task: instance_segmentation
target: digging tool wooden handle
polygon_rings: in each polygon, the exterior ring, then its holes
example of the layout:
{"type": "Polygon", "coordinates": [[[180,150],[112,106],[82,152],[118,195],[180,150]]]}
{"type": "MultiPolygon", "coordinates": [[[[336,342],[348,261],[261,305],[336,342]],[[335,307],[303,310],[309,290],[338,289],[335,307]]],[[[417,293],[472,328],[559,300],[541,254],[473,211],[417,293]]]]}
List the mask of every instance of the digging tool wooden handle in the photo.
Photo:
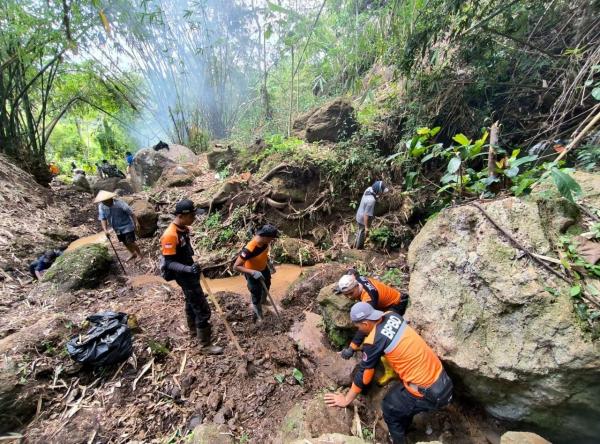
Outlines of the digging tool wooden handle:
{"type": "Polygon", "coordinates": [[[280,322],[281,322],[281,317],[276,305],[276,304],[269,291],[264,280],[262,279],[260,279],[261,282],[264,290],[270,301],[280,322]]]}
{"type": "Polygon", "coordinates": [[[225,317],[224,313],[220,305],[217,300],[212,293],[205,277],[202,272],[200,275],[200,280],[205,288],[209,298],[213,303],[217,309],[217,311],[225,326],[227,332],[234,344],[238,352],[243,359],[247,359],[246,358],[245,354],[239,343],[228,322],[225,317]]]}

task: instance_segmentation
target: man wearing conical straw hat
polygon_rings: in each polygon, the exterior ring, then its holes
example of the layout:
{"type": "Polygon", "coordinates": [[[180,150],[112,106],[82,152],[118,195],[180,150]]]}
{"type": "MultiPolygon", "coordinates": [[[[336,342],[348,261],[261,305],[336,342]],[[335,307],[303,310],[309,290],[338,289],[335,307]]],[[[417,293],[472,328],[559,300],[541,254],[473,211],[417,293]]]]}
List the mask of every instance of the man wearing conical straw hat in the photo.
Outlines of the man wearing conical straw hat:
{"type": "Polygon", "coordinates": [[[109,226],[114,231],[119,241],[126,247],[130,254],[126,261],[136,258],[141,259],[143,256],[136,242],[135,230],[139,225],[138,221],[131,208],[124,202],[118,199],[116,193],[101,190],[93,201],[98,204],[99,219],[101,222],[102,228],[108,237],[110,234],[109,226]]]}

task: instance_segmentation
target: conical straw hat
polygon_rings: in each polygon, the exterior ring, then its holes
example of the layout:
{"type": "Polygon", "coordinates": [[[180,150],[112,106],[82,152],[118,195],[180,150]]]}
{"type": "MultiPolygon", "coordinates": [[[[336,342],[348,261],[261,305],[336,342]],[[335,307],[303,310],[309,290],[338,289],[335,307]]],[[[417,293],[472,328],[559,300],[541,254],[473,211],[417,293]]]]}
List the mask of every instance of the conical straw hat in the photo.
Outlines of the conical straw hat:
{"type": "Polygon", "coordinates": [[[101,190],[97,195],[94,200],[93,202],[96,203],[102,202],[118,196],[115,193],[103,190],[101,190]]]}

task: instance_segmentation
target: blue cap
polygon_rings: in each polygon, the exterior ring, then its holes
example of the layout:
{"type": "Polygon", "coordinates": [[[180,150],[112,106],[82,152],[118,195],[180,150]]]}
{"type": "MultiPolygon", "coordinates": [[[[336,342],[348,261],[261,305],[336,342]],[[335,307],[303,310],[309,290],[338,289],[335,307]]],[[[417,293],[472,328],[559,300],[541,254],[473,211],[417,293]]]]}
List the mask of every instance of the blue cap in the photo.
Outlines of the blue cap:
{"type": "Polygon", "coordinates": [[[351,307],[350,315],[352,322],[360,322],[364,320],[370,320],[374,321],[379,319],[384,316],[384,312],[375,309],[369,304],[365,302],[358,302],[351,307]]]}

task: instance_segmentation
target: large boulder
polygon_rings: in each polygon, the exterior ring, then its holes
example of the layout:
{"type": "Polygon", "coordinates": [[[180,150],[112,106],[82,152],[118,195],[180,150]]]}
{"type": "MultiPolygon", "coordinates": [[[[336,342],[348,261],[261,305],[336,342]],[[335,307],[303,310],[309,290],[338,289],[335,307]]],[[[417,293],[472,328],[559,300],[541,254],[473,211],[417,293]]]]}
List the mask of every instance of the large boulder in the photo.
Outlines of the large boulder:
{"type": "Polygon", "coordinates": [[[318,108],[316,108],[298,117],[293,124],[293,131],[295,135],[309,142],[326,141],[337,142],[348,138],[356,131],[358,127],[354,112],[354,109],[349,101],[342,99],[337,99],[318,108]]]}
{"type": "Polygon", "coordinates": [[[194,180],[194,175],[189,172],[186,168],[179,166],[174,168],[163,171],[158,183],[163,187],[168,188],[180,187],[187,186],[193,184],[194,180]]]}
{"type": "Polygon", "coordinates": [[[141,237],[152,237],[157,229],[158,224],[158,214],[150,203],[144,199],[129,197],[123,197],[122,200],[128,204],[132,209],[140,225],[139,229],[137,234],[141,237]]]}
{"type": "Polygon", "coordinates": [[[277,442],[286,444],[295,442],[299,440],[316,438],[324,434],[331,433],[338,433],[347,435],[351,434],[352,419],[353,415],[350,409],[331,408],[325,404],[322,394],[316,396],[312,399],[295,405],[286,415],[281,424],[277,442]]]}
{"type": "Polygon", "coordinates": [[[128,180],[116,177],[108,177],[110,178],[99,179],[93,182],[91,186],[93,194],[96,195],[99,191],[103,190],[113,192],[116,190],[122,190],[124,194],[129,194],[133,193],[133,188],[131,184],[128,180]]]}
{"type": "Polygon", "coordinates": [[[550,442],[536,434],[528,432],[520,432],[510,431],[503,434],[500,440],[500,444],[551,444],[550,442]]]}
{"type": "Polygon", "coordinates": [[[337,294],[334,290],[338,284],[332,284],[320,290],[317,300],[323,319],[325,329],[327,336],[332,344],[339,348],[346,346],[352,338],[356,330],[351,321],[349,314],[351,307],[356,302],[342,294],[337,294]]]}
{"type": "Polygon", "coordinates": [[[84,172],[80,170],[76,170],[73,176],[72,186],[75,190],[83,192],[91,193],[92,191],[91,187],[84,172]]]}
{"type": "MultiPolygon", "coordinates": [[[[599,343],[584,333],[575,314],[569,296],[569,285],[527,258],[493,226],[478,209],[470,204],[445,210],[427,222],[410,246],[408,257],[411,274],[409,289],[412,303],[410,318],[425,339],[443,360],[459,386],[463,386],[466,393],[484,406],[488,413],[497,418],[525,424],[547,436],[554,442],[593,442],[600,434],[600,350],[599,343]]],[[[552,255],[556,227],[541,218],[544,206],[537,202],[510,197],[485,204],[485,209],[500,226],[507,230],[526,247],[541,255],[552,255]]]]}
{"type": "Polygon", "coordinates": [[[106,245],[100,244],[89,244],[74,250],[65,252],[63,255],[59,256],[51,267],[43,276],[42,281],[55,284],[62,290],[76,290],[82,288],[93,288],[97,286],[108,272],[111,262],[111,258],[106,245]]]}
{"type": "Polygon", "coordinates": [[[131,178],[135,189],[140,191],[143,187],[154,185],[162,175],[164,170],[174,168],[179,165],[190,164],[196,164],[197,160],[197,156],[188,148],[182,145],[170,144],[168,149],[162,149],[157,151],[152,148],[146,148],[138,151],[135,156],[131,168],[131,178]]]}

